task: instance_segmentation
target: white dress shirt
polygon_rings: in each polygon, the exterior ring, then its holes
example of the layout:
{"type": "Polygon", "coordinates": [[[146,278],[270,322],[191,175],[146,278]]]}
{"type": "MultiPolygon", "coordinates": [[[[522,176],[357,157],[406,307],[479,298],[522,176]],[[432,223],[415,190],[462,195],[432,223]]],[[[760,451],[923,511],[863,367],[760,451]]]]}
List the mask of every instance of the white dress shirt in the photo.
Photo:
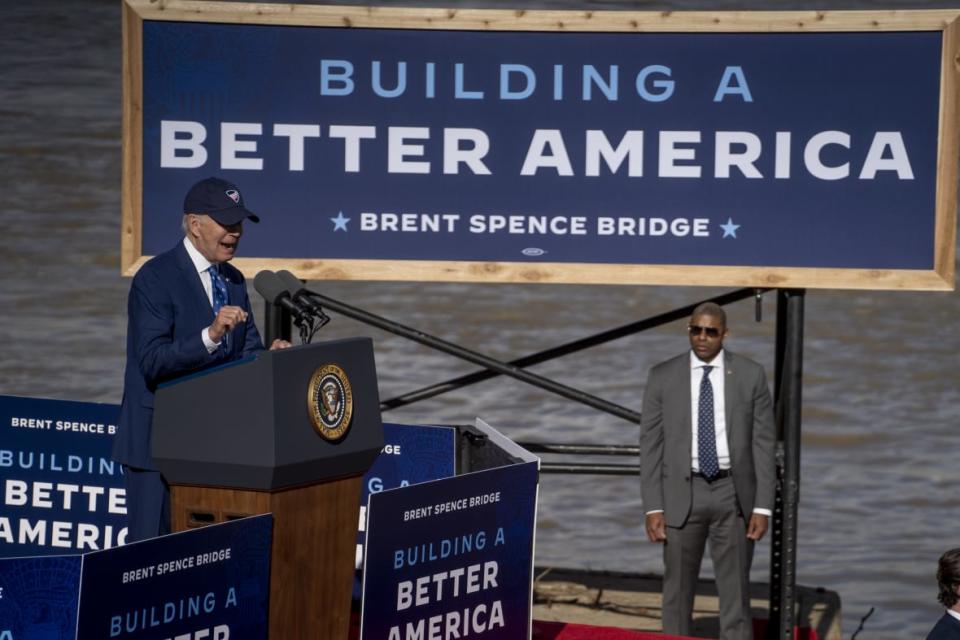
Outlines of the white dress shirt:
{"type": "MultiPolygon", "coordinates": [[[[213,299],[212,282],[208,270],[212,265],[195,247],[191,241],[185,235],[183,242],[187,252],[199,276],[208,300],[212,307],[213,299]]],[[[215,352],[222,342],[214,342],[209,336],[209,327],[202,329],[201,335],[203,342],[209,353],[215,352]]]]}

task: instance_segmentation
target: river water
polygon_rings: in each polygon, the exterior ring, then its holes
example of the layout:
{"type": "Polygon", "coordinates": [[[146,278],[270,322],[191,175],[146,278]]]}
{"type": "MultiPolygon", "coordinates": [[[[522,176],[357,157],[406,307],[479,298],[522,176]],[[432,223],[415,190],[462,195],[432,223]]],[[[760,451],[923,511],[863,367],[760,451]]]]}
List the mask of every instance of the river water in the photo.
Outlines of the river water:
{"type": "MultiPolygon", "coordinates": [[[[847,636],[871,606],[877,609],[859,637],[883,639],[922,637],[939,615],[934,574],[937,559],[944,549],[960,546],[960,493],[957,489],[960,418],[958,299],[957,293],[808,292],[807,305],[799,555],[799,582],[840,592],[847,636]]],[[[119,1],[0,2],[0,338],[6,352],[0,360],[0,394],[119,403],[122,390],[127,280],[119,274],[121,33],[119,1]]],[[[609,286],[313,282],[312,287],[328,295],[505,360],[681,306],[723,291],[715,289],[609,286]]],[[[543,478],[536,550],[538,564],[660,572],[660,549],[643,541],[637,479],[548,475],[543,478]]],[[[384,415],[396,422],[468,423],[478,414],[517,440],[636,444],[638,427],[512,381],[497,379],[384,415]]],[[[639,410],[645,373],[651,365],[685,348],[684,323],[678,323],[535,367],[535,372],[639,410]]],[[[321,337],[373,336],[383,398],[473,370],[472,366],[336,315],[321,337]]],[[[730,307],[730,348],[759,360],[772,370],[775,301],[767,296],[763,323],[754,322],[751,300],[730,307]]],[[[671,3],[553,2],[524,6],[656,9],[698,9],[709,3],[688,1],[671,3]]],[[[718,8],[830,8],[834,3],[723,3],[718,8]]],[[[754,580],[768,579],[769,540],[757,547],[754,580]]],[[[889,4],[858,2],[844,8],[878,8],[889,4]]],[[[901,3],[899,7],[927,8],[949,4],[901,3]]],[[[484,6],[518,6],[497,1],[484,6]]]]}

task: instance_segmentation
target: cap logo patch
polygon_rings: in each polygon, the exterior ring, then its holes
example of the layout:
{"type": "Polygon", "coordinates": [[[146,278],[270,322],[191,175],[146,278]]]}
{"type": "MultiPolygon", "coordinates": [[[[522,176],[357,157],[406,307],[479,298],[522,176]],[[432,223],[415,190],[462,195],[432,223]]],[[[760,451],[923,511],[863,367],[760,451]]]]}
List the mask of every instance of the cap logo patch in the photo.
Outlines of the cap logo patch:
{"type": "Polygon", "coordinates": [[[224,192],[231,200],[237,204],[241,203],[240,202],[240,192],[234,189],[231,189],[224,192]]]}

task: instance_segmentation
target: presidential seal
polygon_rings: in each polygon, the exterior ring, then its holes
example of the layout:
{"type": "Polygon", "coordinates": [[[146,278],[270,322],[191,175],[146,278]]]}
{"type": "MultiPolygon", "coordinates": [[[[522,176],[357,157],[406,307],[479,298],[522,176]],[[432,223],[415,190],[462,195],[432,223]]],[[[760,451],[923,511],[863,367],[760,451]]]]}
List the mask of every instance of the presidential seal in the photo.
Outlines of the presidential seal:
{"type": "Polygon", "coordinates": [[[315,430],[324,439],[333,442],[342,439],[350,428],[353,408],[352,389],[346,373],[338,365],[328,364],[317,369],[313,374],[309,383],[307,396],[308,412],[315,430]]]}

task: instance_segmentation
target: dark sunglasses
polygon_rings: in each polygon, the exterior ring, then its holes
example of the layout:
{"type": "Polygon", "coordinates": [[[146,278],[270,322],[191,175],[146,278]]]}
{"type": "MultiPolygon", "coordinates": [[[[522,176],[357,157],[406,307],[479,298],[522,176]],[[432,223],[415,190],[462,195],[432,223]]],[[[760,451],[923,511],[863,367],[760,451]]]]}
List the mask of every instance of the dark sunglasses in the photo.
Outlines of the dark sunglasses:
{"type": "Polygon", "coordinates": [[[713,327],[706,327],[695,325],[688,325],[688,331],[691,336],[698,336],[702,333],[706,333],[709,338],[717,338],[720,334],[720,329],[713,327]]]}

